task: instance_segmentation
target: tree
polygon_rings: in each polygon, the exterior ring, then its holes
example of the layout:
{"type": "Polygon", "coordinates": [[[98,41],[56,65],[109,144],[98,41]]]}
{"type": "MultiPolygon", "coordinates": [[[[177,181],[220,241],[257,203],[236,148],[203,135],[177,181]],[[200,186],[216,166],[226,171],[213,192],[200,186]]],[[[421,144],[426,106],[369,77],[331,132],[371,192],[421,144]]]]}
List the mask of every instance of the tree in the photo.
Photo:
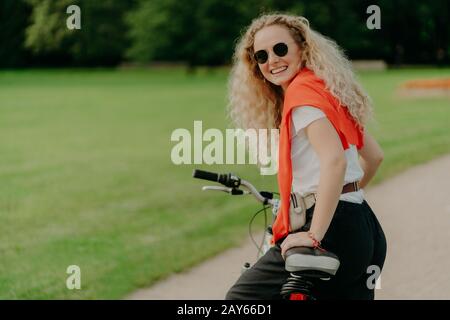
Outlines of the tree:
{"type": "Polygon", "coordinates": [[[220,0],[196,1],[192,0],[180,1],[176,0],[154,1],[146,1],[142,0],[132,12],[128,15],[127,20],[130,29],[129,33],[132,43],[127,53],[128,57],[135,61],[146,62],[158,60],[169,61],[184,61],[191,66],[202,65],[217,65],[229,62],[232,54],[234,43],[242,28],[250,22],[264,8],[271,5],[272,1],[264,0],[250,0],[246,1],[236,0],[230,0],[226,1],[220,0]]]}
{"type": "Polygon", "coordinates": [[[123,17],[125,12],[133,5],[134,0],[124,0],[120,1],[110,0],[95,1],[87,0],[28,0],[33,9],[31,18],[32,22],[26,31],[26,46],[31,49],[34,54],[39,56],[56,55],[67,57],[74,63],[80,65],[112,65],[121,61],[125,49],[128,45],[126,34],[126,29],[123,17]],[[81,30],[69,30],[66,26],[66,20],[69,16],[65,9],[70,5],[78,5],[81,10],[81,30]]]}
{"type": "Polygon", "coordinates": [[[28,22],[28,18],[31,12],[31,8],[23,0],[2,0],[0,3],[0,67],[17,67],[26,65],[26,60],[29,56],[24,44],[25,33],[24,32],[28,22]]]}

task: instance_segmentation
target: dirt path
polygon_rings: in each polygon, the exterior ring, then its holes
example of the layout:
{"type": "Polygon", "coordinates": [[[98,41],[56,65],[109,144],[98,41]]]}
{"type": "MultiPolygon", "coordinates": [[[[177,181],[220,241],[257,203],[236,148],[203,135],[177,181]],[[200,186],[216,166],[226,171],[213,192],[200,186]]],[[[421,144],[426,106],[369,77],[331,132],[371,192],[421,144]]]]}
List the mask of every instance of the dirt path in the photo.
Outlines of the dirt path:
{"type": "MultiPolygon", "coordinates": [[[[376,290],[376,299],[450,299],[450,154],[423,165],[415,167],[393,178],[366,191],[366,198],[383,226],[388,242],[388,251],[385,265],[381,278],[381,289],[376,290]]],[[[147,289],[138,290],[125,298],[127,299],[223,299],[226,292],[240,274],[240,267],[249,257],[254,259],[255,253],[254,245],[247,240],[241,247],[229,250],[183,273],[172,276],[147,289]]]]}

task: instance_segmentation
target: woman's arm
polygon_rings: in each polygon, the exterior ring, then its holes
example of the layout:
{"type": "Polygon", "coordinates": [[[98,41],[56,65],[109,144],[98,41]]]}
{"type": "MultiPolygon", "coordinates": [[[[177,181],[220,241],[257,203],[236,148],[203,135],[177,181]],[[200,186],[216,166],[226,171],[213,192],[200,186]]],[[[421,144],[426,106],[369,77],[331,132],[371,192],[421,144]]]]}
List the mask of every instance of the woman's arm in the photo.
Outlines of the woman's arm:
{"type": "Polygon", "coordinates": [[[383,160],[384,156],[383,152],[381,148],[374,138],[370,135],[366,131],[364,137],[364,146],[358,151],[360,156],[360,165],[364,172],[364,175],[360,182],[360,187],[363,188],[368,185],[368,184],[374,176],[381,163],[383,160]]]}
{"type": "MultiPolygon", "coordinates": [[[[327,118],[322,118],[311,123],[305,130],[307,136],[320,161],[320,178],[317,193],[317,200],[311,225],[310,231],[318,241],[322,240],[330,224],[337,206],[343,185],[346,167],[346,160],[344,151],[339,137],[334,128],[327,118]]],[[[297,246],[313,246],[313,242],[308,236],[306,232],[300,232],[288,235],[281,245],[282,253],[283,256],[289,248],[297,246]]]]}
{"type": "Polygon", "coordinates": [[[327,118],[322,119],[314,122],[306,128],[306,134],[313,148],[317,154],[320,162],[320,178],[316,196],[317,200],[312,221],[310,230],[318,241],[322,240],[330,224],[337,206],[343,185],[346,167],[346,160],[341,141],[334,128],[327,118]]]}

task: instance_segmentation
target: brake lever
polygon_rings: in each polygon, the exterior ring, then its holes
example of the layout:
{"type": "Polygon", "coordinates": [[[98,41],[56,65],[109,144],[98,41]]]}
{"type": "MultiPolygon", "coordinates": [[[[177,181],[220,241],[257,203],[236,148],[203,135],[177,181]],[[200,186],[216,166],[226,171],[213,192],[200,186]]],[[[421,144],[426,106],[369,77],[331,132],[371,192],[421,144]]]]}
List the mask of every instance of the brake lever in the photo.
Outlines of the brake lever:
{"type": "Polygon", "coordinates": [[[232,195],[239,195],[250,194],[250,192],[248,191],[232,188],[229,188],[220,186],[203,186],[202,189],[202,191],[210,190],[217,191],[222,191],[228,193],[232,195]]]}

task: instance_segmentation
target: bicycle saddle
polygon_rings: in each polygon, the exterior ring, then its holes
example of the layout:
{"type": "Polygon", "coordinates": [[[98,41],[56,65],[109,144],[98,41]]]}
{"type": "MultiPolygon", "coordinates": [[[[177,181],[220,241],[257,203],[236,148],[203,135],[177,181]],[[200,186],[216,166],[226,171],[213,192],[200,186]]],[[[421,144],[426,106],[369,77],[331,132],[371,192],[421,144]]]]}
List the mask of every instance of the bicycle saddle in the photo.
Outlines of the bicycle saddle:
{"type": "Polygon", "coordinates": [[[336,255],[332,253],[327,251],[323,251],[309,247],[294,247],[286,251],[285,269],[290,272],[309,271],[313,273],[316,272],[319,274],[324,273],[330,276],[335,275],[339,267],[340,263],[339,259],[336,255]]]}

